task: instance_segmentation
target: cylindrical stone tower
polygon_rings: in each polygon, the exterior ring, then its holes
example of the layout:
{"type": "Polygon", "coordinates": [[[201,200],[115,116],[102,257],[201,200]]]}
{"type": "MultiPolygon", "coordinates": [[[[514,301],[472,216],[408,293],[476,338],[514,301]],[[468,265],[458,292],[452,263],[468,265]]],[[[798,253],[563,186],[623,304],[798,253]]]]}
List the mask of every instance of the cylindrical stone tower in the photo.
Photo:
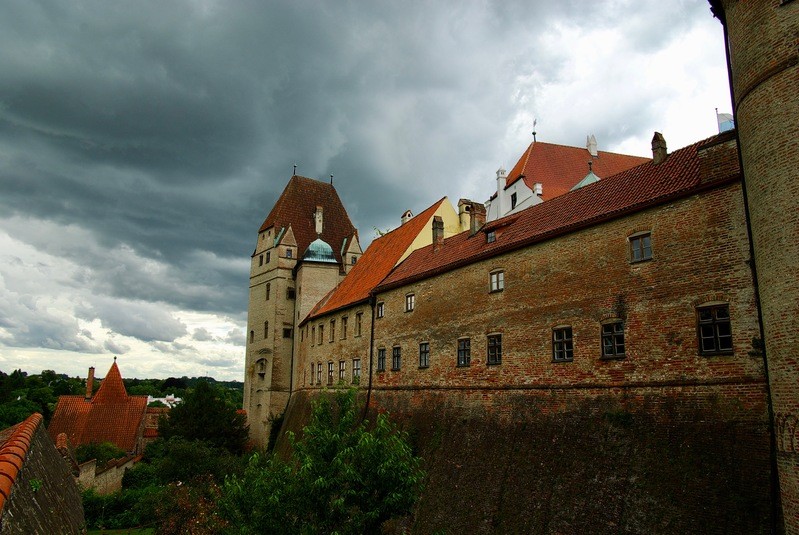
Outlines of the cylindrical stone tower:
{"type": "Polygon", "coordinates": [[[736,125],[739,137],[761,309],[769,381],[773,410],[780,497],[786,534],[799,535],[799,0],[710,0],[713,11],[725,26],[731,74],[736,125]]]}

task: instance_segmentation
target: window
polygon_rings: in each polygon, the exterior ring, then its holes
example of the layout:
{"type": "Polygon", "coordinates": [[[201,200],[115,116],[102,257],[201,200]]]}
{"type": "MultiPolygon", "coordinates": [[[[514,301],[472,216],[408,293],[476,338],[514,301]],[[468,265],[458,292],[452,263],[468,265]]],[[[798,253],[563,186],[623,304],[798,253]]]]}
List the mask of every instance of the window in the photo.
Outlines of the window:
{"type": "Polygon", "coordinates": [[[606,323],[602,325],[601,333],[602,343],[602,358],[619,358],[625,356],[624,327],[624,323],[620,320],[612,322],[606,323]]]}
{"type": "Polygon", "coordinates": [[[517,193],[513,193],[512,195],[511,193],[511,209],[515,209],[517,202],[517,193]]]}
{"type": "Polygon", "coordinates": [[[380,372],[385,371],[386,361],[386,352],[385,348],[378,349],[377,367],[377,371],[380,372]]]}
{"type": "Polygon", "coordinates": [[[346,369],[346,361],[342,360],[340,361],[339,362],[339,381],[344,381],[345,377],[346,369]]]}
{"type": "Polygon", "coordinates": [[[330,320],[330,325],[329,342],[334,342],[335,338],[335,330],[336,322],[335,318],[330,320]]]}
{"type": "Polygon", "coordinates": [[[490,292],[498,292],[504,290],[504,271],[497,271],[490,273],[490,292]]]}
{"type": "Polygon", "coordinates": [[[405,312],[409,312],[414,310],[415,302],[415,294],[409,294],[405,296],[405,312]]]}
{"type": "Polygon", "coordinates": [[[419,368],[425,368],[429,367],[429,360],[430,350],[428,342],[421,342],[419,348],[419,368]]]}
{"type": "Polygon", "coordinates": [[[286,251],[286,258],[290,258],[289,259],[293,258],[293,251],[291,248],[287,248],[286,251]]]}
{"type": "Polygon", "coordinates": [[[267,283],[265,289],[265,299],[268,300],[270,299],[271,288],[271,284],[269,283],[267,283]]]}
{"type": "Polygon", "coordinates": [[[384,316],[384,304],[383,302],[379,302],[378,304],[377,302],[377,310],[376,312],[377,318],[383,318],[384,316]]]}
{"type": "Polygon", "coordinates": [[[249,334],[249,339],[250,343],[253,343],[254,341],[254,330],[251,330],[249,334]]]}
{"type": "Polygon", "coordinates": [[[284,327],[283,330],[283,338],[291,338],[293,333],[293,329],[290,327],[284,327]]]}
{"type": "Polygon", "coordinates": [[[287,299],[291,300],[295,299],[296,294],[295,289],[294,287],[288,287],[287,290],[286,295],[287,299]]]}
{"type": "Polygon", "coordinates": [[[312,385],[314,384],[315,372],[315,363],[311,363],[310,368],[311,368],[310,379],[310,384],[312,385]]]}
{"type": "Polygon", "coordinates": [[[317,373],[316,380],[317,384],[321,384],[322,380],[321,378],[322,370],[322,363],[318,361],[317,368],[317,373]]]}
{"type": "Polygon", "coordinates": [[[352,375],[352,379],[353,383],[358,383],[360,379],[361,373],[361,363],[360,359],[353,359],[352,375]]]}
{"type": "Polygon", "coordinates": [[[488,231],[486,235],[487,244],[488,243],[492,243],[496,241],[496,235],[495,231],[488,231]]]}
{"type": "Polygon", "coordinates": [[[356,337],[360,337],[362,333],[362,313],[360,312],[356,314],[355,335],[356,337]]]}
{"type": "Polygon", "coordinates": [[[700,354],[704,355],[725,354],[729,354],[733,351],[729,310],[729,306],[725,304],[720,305],[697,307],[698,333],[700,354]]]}
{"type": "Polygon", "coordinates": [[[334,371],[334,365],[333,361],[329,361],[328,364],[328,385],[332,385],[333,383],[334,371]]]}
{"type": "Polygon", "coordinates": [[[314,325],[311,330],[311,346],[313,346],[315,345],[316,335],[316,329],[314,325]]]}
{"type": "Polygon", "coordinates": [[[630,262],[637,262],[652,259],[651,234],[648,232],[634,235],[629,238],[630,248],[630,262]]]}
{"type": "Polygon", "coordinates": [[[265,339],[268,338],[268,334],[269,326],[268,321],[266,322],[264,322],[264,337],[265,339]]]}
{"type": "Polygon", "coordinates": [[[558,327],[553,329],[552,347],[553,349],[553,361],[560,362],[569,361],[573,361],[573,346],[572,327],[558,327]]]}
{"type": "Polygon", "coordinates": [[[264,262],[264,256],[262,253],[259,257],[259,266],[263,266],[264,262]]]}
{"type": "Polygon", "coordinates": [[[457,366],[461,367],[465,367],[470,366],[470,339],[468,338],[458,339],[457,352],[457,366]]]}
{"type": "Polygon", "coordinates": [[[324,340],[324,325],[321,325],[320,323],[318,332],[319,332],[318,343],[320,346],[323,342],[324,340]]]}
{"type": "Polygon", "coordinates": [[[270,261],[271,256],[271,252],[267,252],[266,255],[266,263],[268,264],[270,261]]]}
{"type": "Polygon", "coordinates": [[[357,262],[357,258],[356,256],[352,256],[351,261],[351,265],[355,266],[357,262]]]}
{"type": "Polygon", "coordinates": [[[501,364],[502,352],[501,333],[487,336],[487,365],[494,365],[501,364]]]}
{"type": "Polygon", "coordinates": [[[395,371],[399,370],[401,367],[401,347],[397,346],[392,348],[392,370],[395,371]]]}

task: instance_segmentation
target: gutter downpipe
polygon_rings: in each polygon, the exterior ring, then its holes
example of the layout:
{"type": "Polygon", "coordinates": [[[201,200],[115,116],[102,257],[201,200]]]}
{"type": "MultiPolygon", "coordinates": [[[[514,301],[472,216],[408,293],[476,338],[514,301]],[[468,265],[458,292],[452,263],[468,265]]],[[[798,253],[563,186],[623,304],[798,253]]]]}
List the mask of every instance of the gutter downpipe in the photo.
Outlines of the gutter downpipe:
{"type": "Polygon", "coordinates": [[[374,342],[375,318],[375,310],[376,298],[374,294],[370,292],[369,303],[371,310],[371,318],[369,348],[369,372],[367,392],[366,400],[361,419],[362,423],[366,419],[371,399],[373,372],[374,342]]]}

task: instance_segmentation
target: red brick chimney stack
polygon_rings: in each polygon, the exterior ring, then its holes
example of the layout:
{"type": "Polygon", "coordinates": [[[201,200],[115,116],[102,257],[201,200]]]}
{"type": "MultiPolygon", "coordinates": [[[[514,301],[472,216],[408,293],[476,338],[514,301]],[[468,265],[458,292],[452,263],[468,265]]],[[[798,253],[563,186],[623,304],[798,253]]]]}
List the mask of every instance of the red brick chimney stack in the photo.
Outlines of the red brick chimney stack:
{"type": "Polygon", "coordinates": [[[95,369],[94,367],[89,367],[86,385],[85,399],[90,400],[92,396],[94,379],[95,369]]]}
{"type": "Polygon", "coordinates": [[[444,236],[444,225],[443,220],[441,216],[434,216],[432,224],[432,238],[434,250],[438,250],[443,244],[444,236]]]}
{"type": "Polygon", "coordinates": [[[666,160],[667,156],[667,148],[666,141],[662,134],[658,132],[655,132],[651,143],[653,156],[653,162],[656,166],[666,160]]]}

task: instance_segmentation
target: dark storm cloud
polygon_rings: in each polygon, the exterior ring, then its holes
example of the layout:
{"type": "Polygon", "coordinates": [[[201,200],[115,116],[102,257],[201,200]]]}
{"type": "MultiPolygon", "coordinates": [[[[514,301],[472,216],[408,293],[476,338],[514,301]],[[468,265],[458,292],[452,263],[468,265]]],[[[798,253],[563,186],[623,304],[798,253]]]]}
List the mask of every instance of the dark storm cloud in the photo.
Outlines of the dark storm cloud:
{"type": "MultiPolygon", "coordinates": [[[[183,350],[170,343],[190,331],[163,308],[217,313],[241,322],[246,318],[248,259],[255,232],[297,165],[299,174],[324,179],[334,173],[335,184],[366,245],[374,228],[396,227],[405,208],[420,211],[445,194],[455,201],[466,189],[488,198],[496,167],[510,165],[529,139],[519,143],[510,125],[537,115],[549,141],[577,145],[587,133],[596,133],[603,149],[655,126],[659,115],[653,102],[668,95],[633,94],[614,100],[601,93],[606,79],[595,80],[595,94],[579,95],[556,109],[538,109],[542,95],[582,82],[567,61],[574,49],[564,37],[571,29],[621,31],[623,46],[632,51],[655,51],[685,32],[693,20],[709,16],[703,1],[649,2],[520,1],[431,3],[427,2],[205,1],[144,2],[0,0],[0,216],[8,218],[5,231],[16,240],[78,267],[58,275],[54,285],[74,293],[83,321],[99,320],[104,328],[148,342],[166,353],[183,350]]],[[[33,299],[28,317],[23,297],[12,293],[0,305],[23,318],[1,325],[0,336],[40,347],[75,347],[87,352],[100,351],[98,342],[80,334],[76,318],[52,320],[33,299]]],[[[242,346],[244,335],[233,329],[226,341],[242,346]]],[[[192,328],[195,341],[209,341],[210,332],[192,328]]],[[[583,50],[588,59],[606,44],[598,42],[583,50]]],[[[105,350],[122,353],[126,346],[106,341],[105,350]]],[[[528,123],[517,126],[529,136],[528,123]]]]}

